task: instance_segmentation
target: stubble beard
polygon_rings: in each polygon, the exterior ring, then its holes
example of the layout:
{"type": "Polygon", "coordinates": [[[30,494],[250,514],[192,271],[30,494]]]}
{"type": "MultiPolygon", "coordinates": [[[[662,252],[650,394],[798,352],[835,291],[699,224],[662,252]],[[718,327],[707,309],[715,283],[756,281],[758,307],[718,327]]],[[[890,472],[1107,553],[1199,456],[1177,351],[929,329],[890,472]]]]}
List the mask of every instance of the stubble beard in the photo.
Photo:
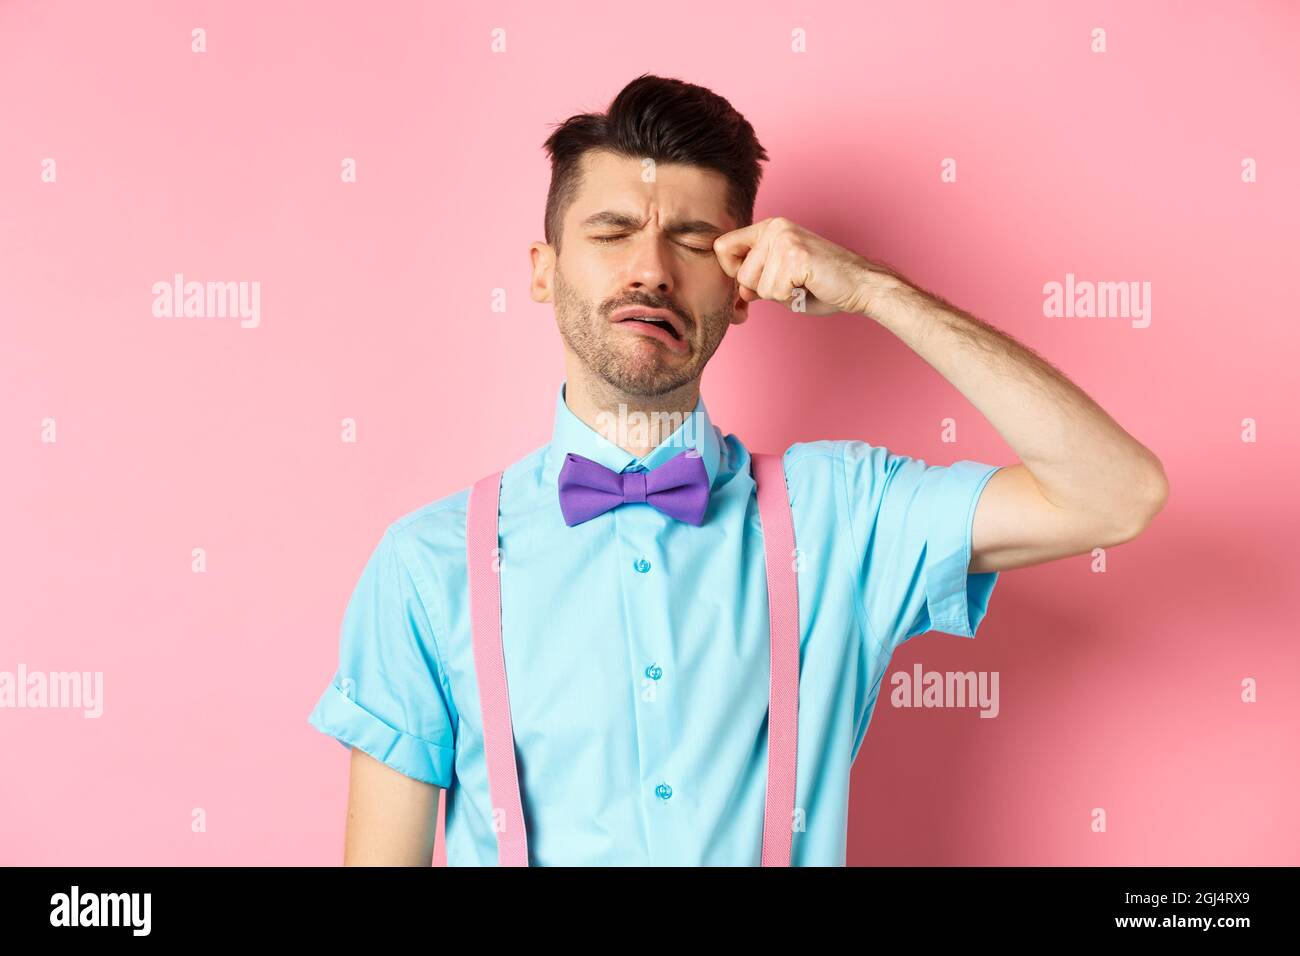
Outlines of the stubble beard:
{"type": "Polygon", "coordinates": [[[557,265],[554,277],[556,320],[563,340],[593,374],[623,393],[641,397],[653,397],[669,393],[697,379],[725,335],[727,306],[695,323],[694,329],[702,329],[707,337],[702,344],[688,338],[691,349],[684,362],[680,362],[658,343],[651,342],[651,348],[644,347],[645,343],[619,340],[635,338],[615,329],[597,309],[564,281],[557,265]]]}

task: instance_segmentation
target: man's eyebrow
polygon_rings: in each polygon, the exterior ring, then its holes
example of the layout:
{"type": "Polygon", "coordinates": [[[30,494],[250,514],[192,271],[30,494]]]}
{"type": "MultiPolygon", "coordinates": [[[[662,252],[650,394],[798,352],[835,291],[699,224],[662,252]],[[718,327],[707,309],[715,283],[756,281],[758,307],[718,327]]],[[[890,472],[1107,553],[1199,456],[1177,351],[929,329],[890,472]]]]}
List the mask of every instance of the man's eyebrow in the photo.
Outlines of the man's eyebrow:
{"type": "MultiPolygon", "coordinates": [[[[604,210],[581,220],[580,227],[609,227],[635,231],[643,227],[643,221],[632,215],[611,210],[604,210]]],[[[700,219],[692,220],[673,220],[665,227],[665,231],[672,235],[691,234],[721,234],[726,231],[707,221],[700,219]]]]}

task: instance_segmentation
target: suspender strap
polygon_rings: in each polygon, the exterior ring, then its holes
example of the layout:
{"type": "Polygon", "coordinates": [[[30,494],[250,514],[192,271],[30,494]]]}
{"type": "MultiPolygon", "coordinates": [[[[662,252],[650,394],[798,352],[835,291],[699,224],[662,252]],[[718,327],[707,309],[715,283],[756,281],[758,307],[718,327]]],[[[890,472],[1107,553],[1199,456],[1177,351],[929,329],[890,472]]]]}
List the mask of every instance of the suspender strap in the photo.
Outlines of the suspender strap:
{"type": "MultiPolygon", "coordinates": [[[[763,532],[769,609],[770,663],[767,776],[761,861],[762,866],[787,866],[791,860],[796,773],[799,672],[799,614],[795,566],[793,524],[781,455],[750,453],[763,532]]],[[[478,480],[470,489],[467,522],[467,560],[475,669],[479,688],[493,822],[502,821],[497,835],[499,862],[503,866],[528,866],[527,842],[517,772],[500,624],[501,603],[498,549],[498,523],[501,471],[478,480]]]]}
{"type": "Polygon", "coordinates": [[[474,660],[479,691],[493,824],[497,831],[499,866],[528,866],[527,843],[518,781],[500,622],[501,611],[498,540],[498,517],[501,471],[475,482],[470,491],[467,518],[467,561],[474,660]]]}
{"type": "Polygon", "coordinates": [[[769,608],[770,666],[767,779],[761,864],[765,866],[788,866],[791,861],[794,803],[795,799],[799,673],[799,619],[793,526],[781,455],[751,454],[752,469],[763,531],[769,608]]]}

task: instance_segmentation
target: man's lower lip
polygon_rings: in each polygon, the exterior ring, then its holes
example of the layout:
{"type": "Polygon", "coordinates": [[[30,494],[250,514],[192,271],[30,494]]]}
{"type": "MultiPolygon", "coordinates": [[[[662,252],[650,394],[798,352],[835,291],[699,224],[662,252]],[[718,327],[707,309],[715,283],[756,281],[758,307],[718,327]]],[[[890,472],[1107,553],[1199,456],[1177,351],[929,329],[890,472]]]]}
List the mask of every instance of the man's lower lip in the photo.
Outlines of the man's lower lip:
{"type": "Polygon", "coordinates": [[[625,320],[614,324],[621,326],[632,327],[631,331],[657,339],[663,342],[676,352],[683,353],[687,350],[687,344],[685,340],[675,338],[671,332],[650,323],[634,320],[625,320]]]}

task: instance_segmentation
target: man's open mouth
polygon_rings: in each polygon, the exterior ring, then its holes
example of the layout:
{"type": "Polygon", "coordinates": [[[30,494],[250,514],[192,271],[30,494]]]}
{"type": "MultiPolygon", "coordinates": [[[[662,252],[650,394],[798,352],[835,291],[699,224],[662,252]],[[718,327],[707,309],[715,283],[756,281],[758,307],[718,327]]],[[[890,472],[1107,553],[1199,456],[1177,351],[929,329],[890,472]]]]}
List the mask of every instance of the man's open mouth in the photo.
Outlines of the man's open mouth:
{"type": "Polygon", "coordinates": [[[648,316],[632,316],[621,321],[629,321],[642,322],[657,326],[667,331],[675,340],[680,340],[681,336],[673,325],[666,320],[648,316]]]}
{"type": "Polygon", "coordinates": [[[616,310],[609,317],[611,323],[621,325],[640,337],[652,338],[660,342],[669,350],[678,354],[686,354],[691,349],[685,335],[685,321],[674,312],[665,309],[631,305],[616,310]]]}

